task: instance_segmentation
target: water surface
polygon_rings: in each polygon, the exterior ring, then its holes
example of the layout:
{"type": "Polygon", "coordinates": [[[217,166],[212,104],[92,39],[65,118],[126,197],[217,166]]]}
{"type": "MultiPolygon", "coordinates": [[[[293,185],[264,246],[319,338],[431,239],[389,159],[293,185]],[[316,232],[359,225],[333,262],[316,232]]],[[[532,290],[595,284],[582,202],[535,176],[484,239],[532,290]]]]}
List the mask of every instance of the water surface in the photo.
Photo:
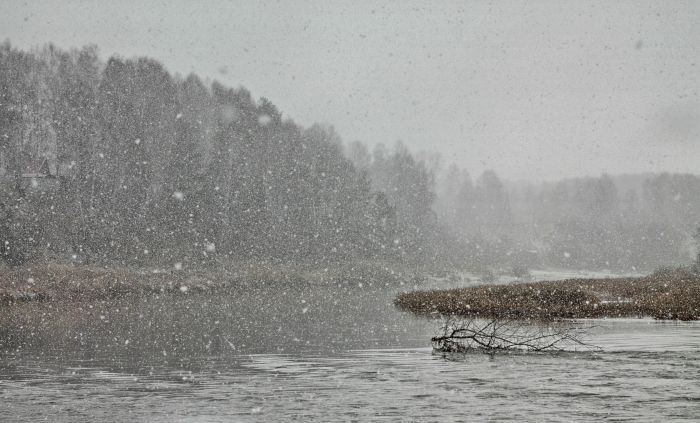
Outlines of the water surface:
{"type": "Polygon", "coordinates": [[[590,340],[604,351],[554,354],[434,355],[428,341],[440,323],[396,311],[390,301],[405,287],[367,283],[316,286],[257,287],[217,296],[189,293],[163,298],[144,298],[74,310],[46,310],[47,318],[32,327],[4,328],[0,358],[0,421],[289,421],[463,421],[467,420],[598,421],[605,419],[636,421],[694,421],[700,413],[700,325],[635,319],[594,321],[590,340]]]}

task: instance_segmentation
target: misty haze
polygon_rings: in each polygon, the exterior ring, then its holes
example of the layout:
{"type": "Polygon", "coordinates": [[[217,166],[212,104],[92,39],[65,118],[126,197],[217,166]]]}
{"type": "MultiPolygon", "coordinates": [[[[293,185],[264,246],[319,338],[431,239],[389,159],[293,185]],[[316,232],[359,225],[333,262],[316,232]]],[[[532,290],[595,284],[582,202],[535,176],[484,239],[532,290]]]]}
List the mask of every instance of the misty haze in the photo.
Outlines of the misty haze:
{"type": "Polygon", "coordinates": [[[24,2],[0,0],[0,177],[0,421],[601,421],[695,421],[700,411],[700,3],[639,1],[375,2],[344,3],[324,2],[24,2]]]}

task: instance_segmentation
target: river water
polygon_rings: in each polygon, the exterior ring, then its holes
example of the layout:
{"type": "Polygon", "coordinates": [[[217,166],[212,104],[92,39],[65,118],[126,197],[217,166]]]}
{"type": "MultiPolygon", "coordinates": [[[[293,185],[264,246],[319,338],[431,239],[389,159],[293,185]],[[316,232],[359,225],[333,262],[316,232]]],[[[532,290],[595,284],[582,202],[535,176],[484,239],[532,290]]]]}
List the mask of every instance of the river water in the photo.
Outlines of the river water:
{"type": "Polygon", "coordinates": [[[28,325],[0,328],[0,421],[44,421],[71,422],[89,421],[182,422],[281,421],[566,421],[697,421],[700,417],[700,323],[657,322],[643,319],[593,321],[589,340],[603,351],[550,354],[519,353],[490,355],[476,354],[445,356],[433,353],[429,341],[440,323],[397,311],[391,303],[396,293],[410,287],[369,283],[249,287],[216,296],[187,292],[177,296],[142,298],[87,307],[56,310],[46,307],[44,319],[28,325]]]}

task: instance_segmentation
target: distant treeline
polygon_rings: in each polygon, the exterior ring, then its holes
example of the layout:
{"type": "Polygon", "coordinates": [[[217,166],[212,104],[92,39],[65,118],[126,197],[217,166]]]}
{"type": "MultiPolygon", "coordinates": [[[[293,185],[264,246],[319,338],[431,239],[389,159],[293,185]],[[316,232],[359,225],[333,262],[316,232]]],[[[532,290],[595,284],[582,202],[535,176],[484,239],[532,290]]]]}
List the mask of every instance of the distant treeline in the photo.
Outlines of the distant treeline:
{"type": "Polygon", "coordinates": [[[465,170],[452,166],[445,173],[437,206],[441,220],[457,230],[463,240],[485,246],[489,255],[487,262],[497,264],[502,257],[515,255],[514,263],[516,267],[548,266],[584,269],[608,269],[622,271],[647,271],[664,266],[688,265],[698,247],[692,237],[700,226],[700,178],[694,175],[682,174],[652,174],[588,177],[541,184],[523,183],[503,184],[493,172],[486,172],[474,182],[465,170]]]}
{"type": "Polygon", "coordinates": [[[173,76],[156,60],[145,58],[100,60],[95,47],[66,51],[50,46],[28,52],[15,49],[8,43],[0,45],[0,256],[13,265],[29,260],[71,260],[95,264],[137,266],[201,266],[230,261],[329,263],[354,259],[373,259],[476,269],[554,266],[626,269],[689,261],[689,235],[700,220],[700,181],[692,175],[644,176],[635,187],[622,191],[611,177],[564,181],[552,185],[508,187],[490,170],[473,182],[466,172],[453,166],[442,172],[435,156],[415,156],[399,143],[392,150],[379,145],[371,152],[360,142],[345,144],[330,126],[316,125],[306,129],[285,118],[268,99],[254,100],[245,88],[231,89],[217,82],[205,83],[195,75],[173,76]]]}

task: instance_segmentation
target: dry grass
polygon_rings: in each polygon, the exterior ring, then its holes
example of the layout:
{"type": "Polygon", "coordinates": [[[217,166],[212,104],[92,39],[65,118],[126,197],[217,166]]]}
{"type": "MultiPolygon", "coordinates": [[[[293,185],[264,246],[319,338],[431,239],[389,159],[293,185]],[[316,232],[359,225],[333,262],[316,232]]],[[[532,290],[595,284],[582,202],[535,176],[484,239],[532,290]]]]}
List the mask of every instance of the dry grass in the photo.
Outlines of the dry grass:
{"type": "Polygon", "coordinates": [[[408,292],[400,294],[395,301],[396,307],[419,314],[431,314],[486,317],[484,318],[527,318],[542,319],[563,318],[652,317],[657,319],[700,320],[700,277],[682,270],[660,271],[647,277],[598,279],[574,279],[506,285],[487,285],[458,289],[408,292]]]}
{"type": "Polygon", "coordinates": [[[258,263],[231,263],[211,271],[142,271],[130,269],[110,269],[82,266],[47,264],[10,269],[0,267],[0,311],[6,310],[8,305],[26,303],[48,303],[92,302],[116,299],[127,296],[138,296],[151,294],[224,292],[244,288],[254,288],[272,284],[283,285],[358,283],[370,283],[380,281],[384,283],[397,283],[413,274],[399,272],[388,264],[379,262],[351,262],[340,265],[326,267],[295,265],[265,265],[258,263]]]}
{"type": "Polygon", "coordinates": [[[22,328],[39,328],[82,325],[87,328],[101,321],[99,316],[109,314],[110,310],[129,307],[155,296],[202,296],[201,301],[206,301],[206,295],[236,295],[239,290],[268,290],[272,287],[315,285],[365,284],[370,286],[374,283],[396,284],[413,274],[398,271],[399,267],[380,262],[350,262],[339,265],[324,267],[303,264],[295,265],[273,265],[240,262],[218,267],[209,271],[184,269],[153,272],[152,270],[116,269],[50,264],[44,263],[12,269],[0,267],[0,344],[8,340],[12,332],[21,337],[26,331],[22,328]]]}
{"type": "Polygon", "coordinates": [[[30,267],[14,269],[8,269],[0,271],[0,305],[7,305],[15,303],[59,301],[63,302],[78,301],[90,301],[112,299],[130,295],[138,295],[150,292],[161,292],[178,289],[184,282],[183,278],[175,274],[163,274],[145,273],[123,270],[111,270],[96,268],[64,266],[55,266],[30,267]]]}

